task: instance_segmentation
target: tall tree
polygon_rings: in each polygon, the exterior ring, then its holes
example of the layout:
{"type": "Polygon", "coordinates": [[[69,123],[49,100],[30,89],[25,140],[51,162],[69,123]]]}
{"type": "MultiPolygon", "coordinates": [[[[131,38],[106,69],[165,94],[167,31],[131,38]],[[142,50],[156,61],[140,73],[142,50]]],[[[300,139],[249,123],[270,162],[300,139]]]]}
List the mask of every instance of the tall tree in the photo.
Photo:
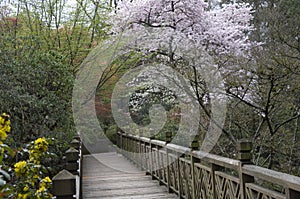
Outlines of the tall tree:
{"type": "MultiPolygon", "coordinates": [[[[209,106],[206,105],[210,98],[205,80],[205,74],[201,74],[201,68],[205,67],[205,63],[196,63],[188,55],[194,49],[200,49],[196,52],[200,54],[202,50],[208,53],[215,58],[216,63],[220,62],[228,56],[242,56],[247,54],[246,51],[255,45],[255,42],[250,42],[247,35],[253,28],[250,23],[252,16],[251,8],[246,4],[229,4],[217,9],[211,9],[208,3],[201,0],[187,1],[161,1],[147,0],[149,1],[135,1],[131,2],[125,1],[119,4],[111,19],[113,34],[127,36],[131,41],[125,51],[137,51],[141,52],[145,55],[152,54],[152,59],[161,62],[165,63],[188,78],[194,91],[193,95],[197,100],[206,114],[206,117],[210,117],[209,106]]],[[[233,142],[235,139],[223,129],[233,142]]],[[[205,53],[201,56],[206,57],[205,53]]]]}
{"type": "Polygon", "coordinates": [[[300,5],[299,1],[289,0],[285,1],[269,0],[260,1],[252,0],[243,0],[254,6],[256,9],[252,23],[257,28],[252,33],[251,37],[256,39],[262,42],[263,50],[254,51],[250,61],[236,63],[243,73],[234,72],[236,76],[231,76],[232,80],[228,91],[235,101],[231,110],[239,119],[234,117],[235,121],[231,121],[231,128],[246,132],[244,136],[251,137],[257,146],[256,163],[270,168],[281,169],[290,168],[284,171],[290,172],[295,169],[291,165],[300,160],[296,153],[299,133],[298,122],[300,116],[299,111],[298,91],[300,55],[299,46],[299,31],[300,24],[298,19],[300,14],[300,5]],[[240,108],[247,109],[250,113],[241,114],[240,108]],[[251,127],[249,130],[249,124],[253,121],[251,127]],[[288,143],[293,143],[290,147],[288,143]]]}

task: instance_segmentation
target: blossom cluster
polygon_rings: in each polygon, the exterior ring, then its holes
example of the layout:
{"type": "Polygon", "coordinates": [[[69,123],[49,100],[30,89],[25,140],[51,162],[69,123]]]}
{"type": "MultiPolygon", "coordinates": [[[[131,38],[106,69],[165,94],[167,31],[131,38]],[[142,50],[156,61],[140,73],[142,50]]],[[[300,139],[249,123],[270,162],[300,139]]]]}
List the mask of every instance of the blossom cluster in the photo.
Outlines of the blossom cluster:
{"type": "Polygon", "coordinates": [[[10,123],[11,125],[10,116],[8,114],[4,113],[0,116],[0,142],[4,141],[7,137],[7,132],[8,134],[11,130],[10,123]]]}
{"type": "Polygon", "coordinates": [[[122,36],[128,36],[132,41],[132,47],[144,51],[159,51],[168,49],[174,51],[180,46],[185,46],[189,49],[193,43],[197,48],[204,47],[207,51],[219,54],[228,54],[226,53],[240,54],[251,47],[256,44],[248,40],[247,34],[253,30],[251,23],[253,10],[249,4],[236,3],[226,4],[219,8],[211,9],[208,4],[203,0],[183,0],[179,1],[163,0],[137,0],[132,2],[126,1],[120,2],[116,11],[112,14],[111,21],[113,33],[118,34],[122,33],[122,36]]]}
{"type": "Polygon", "coordinates": [[[47,151],[48,147],[48,143],[45,138],[38,138],[38,139],[34,141],[34,145],[31,149],[30,152],[29,161],[34,163],[36,164],[40,164],[40,159],[43,153],[47,151]]]}
{"type": "Polygon", "coordinates": [[[49,177],[41,178],[42,170],[43,166],[41,164],[41,157],[47,152],[48,148],[48,144],[47,140],[43,137],[44,138],[39,138],[35,140],[30,148],[29,153],[29,158],[26,162],[25,160],[17,162],[14,166],[14,170],[21,183],[18,191],[17,198],[20,199],[27,199],[31,198],[40,199],[45,199],[53,197],[49,194],[49,189],[51,186],[52,182],[49,177]]]}
{"type": "MultiPolygon", "coordinates": [[[[40,181],[38,190],[35,191],[34,198],[38,199],[51,198],[51,195],[47,194],[48,190],[51,186],[52,181],[51,180],[49,177],[45,177],[40,181]]],[[[20,199],[27,199],[32,198],[32,194],[31,194],[29,186],[26,185],[23,189],[22,191],[23,191],[22,193],[18,193],[17,198],[20,199]]]]}
{"type": "Polygon", "coordinates": [[[15,168],[15,172],[17,176],[20,176],[26,173],[27,170],[26,165],[27,167],[27,162],[25,161],[21,161],[17,162],[14,166],[15,168]]]}

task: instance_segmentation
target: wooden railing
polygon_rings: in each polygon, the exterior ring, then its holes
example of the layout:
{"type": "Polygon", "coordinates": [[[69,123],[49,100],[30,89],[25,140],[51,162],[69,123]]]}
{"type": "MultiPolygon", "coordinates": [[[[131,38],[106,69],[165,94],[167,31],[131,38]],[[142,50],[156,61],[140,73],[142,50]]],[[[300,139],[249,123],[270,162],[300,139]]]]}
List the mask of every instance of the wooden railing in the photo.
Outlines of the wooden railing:
{"type": "Polygon", "coordinates": [[[65,152],[65,156],[66,160],[65,168],[61,171],[55,176],[54,176],[52,180],[53,182],[53,187],[52,192],[56,199],[82,199],[82,162],[83,158],[82,149],[83,147],[81,139],[78,133],[73,138],[73,139],[70,143],[70,148],[65,152]]]}
{"type": "Polygon", "coordinates": [[[166,185],[169,191],[177,193],[182,198],[191,199],[240,199],[300,199],[300,178],[298,177],[256,166],[251,163],[252,156],[251,151],[252,146],[250,142],[244,141],[239,141],[237,147],[239,160],[231,159],[195,150],[195,143],[191,143],[192,148],[187,148],[170,143],[170,135],[166,137],[166,141],[161,141],[148,138],[131,135],[119,132],[118,135],[117,144],[125,156],[139,166],[154,179],[158,180],[160,184],[166,185]],[[272,185],[283,188],[280,190],[275,190],[272,185]]]}

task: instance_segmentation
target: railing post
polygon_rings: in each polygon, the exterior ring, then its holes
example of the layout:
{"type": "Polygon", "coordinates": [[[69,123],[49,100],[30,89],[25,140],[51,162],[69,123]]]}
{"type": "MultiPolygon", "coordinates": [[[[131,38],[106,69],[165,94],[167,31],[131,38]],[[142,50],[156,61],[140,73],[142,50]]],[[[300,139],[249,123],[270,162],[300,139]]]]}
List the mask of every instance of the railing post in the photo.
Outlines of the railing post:
{"type": "Polygon", "coordinates": [[[122,150],[124,150],[123,139],[123,134],[124,133],[120,132],[120,144],[119,148],[122,150]]]}
{"type": "Polygon", "coordinates": [[[298,191],[287,188],[286,191],[286,199],[299,199],[300,197],[300,192],[298,191]]]}
{"type": "Polygon", "coordinates": [[[192,142],[190,148],[192,150],[199,150],[199,135],[197,134],[192,136],[191,135],[192,142]]]}
{"type": "Polygon", "coordinates": [[[74,195],[76,194],[76,177],[71,173],[66,170],[61,170],[57,175],[53,177],[52,182],[53,180],[53,185],[52,192],[56,197],[56,199],[74,199],[74,195]]]}
{"type": "Polygon", "coordinates": [[[146,160],[147,162],[146,157],[146,153],[144,148],[145,144],[144,141],[141,140],[141,137],[139,137],[140,141],[140,157],[141,165],[141,169],[146,171],[147,170],[145,164],[146,166],[146,160]]]}
{"type": "Polygon", "coordinates": [[[216,179],[215,172],[218,171],[222,170],[222,167],[218,165],[214,164],[212,164],[211,167],[212,172],[211,175],[213,194],[213,199],[217,199],[219,198],[218,195],[216,187],[217,183],[216,184],[216,179]]]}
{"type": "Polygon", "coordinates": [[[139,155],[138,157],[139,151],[139,141],[137,137],[135,137],[134,140],[135,149],[134,150],[134,155],[137,166],[139,166],[139,155]]]}
{"type": "Polygon", "coordinates": [[[153,180],[155,179],[154,174],[154,164],[153,149],[152,151],[153,146],[152,141],[155,137],[154,134],[151,133],[150,138],[150,175],[152,176],[152,180],[153,180]]]}
{"type": "Polygon", "coordinates": [[[128,158],[128,134],[126,133],[124,133],[124,138],[123,136],[124,140],[124,144],[123,142],[124,146],[123,144],[124,148],[123,151],[124,149],[124,151],[123,155],[128,158]]]}
{"type": "Polygon", "coordinates": [[[182,183],[181,183],[182,181],[180,173],[180,160],[181,154],[178,152],[176,152],[177,160],[176,162],[177,166],[176,164],[177,168],[177,172],[176,170],[178,176],[176,177],[178,177],[177,181],[178,185],[178,194],[180,198],[184,198],[182,197],[182,193],[181,189],[182,183]]]}
{"type": "MultiPolygon", "coordinates": [[[[170,168],[169,155],[169,151],[167,147],[166,150],[166,157],[167,161],[166,159],[167,165],[167,188],[169,193],[171,193],[172,192],[171,187],[171,177],[170,168]]],[[[172,132],[168,131],[167,133],[166,131],[165,138],[166,145],[171,142],[172,138],[172,132]]]]}
{"type": "Polygon", "coordinates": [[[239,170],[240,186],[240,193],[241,199],[246,199],[246,183],[252,183],[254,182],[254,178],[255,177],[244,174],[242,169],[243,165],[248,164],[253,164],[252,161],[252,142],[242,139],[244,140],[239,140],[237,143],[238,159],[240,162],[239,170]]]}
{"type": "Polygon", "coordinates": [[[163,171],[162,171],[164,167],[162,159],[162,155],[161,157],[159,151],[161,148],[161,147],[157,145],[156,147],[157,153],[157,166],[156,170],[158,175],[157,175],[159,182],[160,185],[163,185],[163,171]]]}
{"type": "Polygon", "coordinates": [[[151,151],[150,145],[151,139],[149,143],[146,143],[145,141],[145,153],[146,157],[145,155],[146,162],[145,166],[146,170],[145,168],[146,172],[146,175],[151,175],[151,154],[150,150],[151,151]],[[147,149],[150,148],[149,150],[147,149]]]}
{"type": "Polygon", "coordinates": [[[138,162],[141,169],[142,171],[143,169],[143,157],[142,146],[142,142],[140,138],[140,134],[138,137],[138,154],[137,152],[138,158],[138,162]]]}
{"type": "Polygon", "coordinates": [[[170,143],[172,140],[172,132],[169,131],[165,133],[165,140],[166,144],[170,143]]]}
{"type": "Polygon", "coordinates": [[[119,149],[120,145],[120,138],[119,131],[117,131],[116,136],[116,145],[119,149]]]}
{"type": "Polygon", "coordinates": [[[78,165],[79,169],[78,171],[79,183],[78,181],[79,185],[77,188],[79,188],[78,195],[79,193],[78,198],[81,199],[82,199],[82,172],[83,164],[82,166],[83,160],[83,153],[82,148],[83,146],[79,132],[77,132],[73,137],[73,139],[70,144],[70,146],[75,148],[75,149],[79,151],[79,160],[78,165]]]}
{"type": "Polygon", "coordinates": [[[136,149],[135,153],[137,165],[141,168],[140,162],[141,164],[140,157],[140,147],[141,145],[139,137],[135,137],[136,141],[136,149]]]}
{"type": "Polygon", "coordinates": [[[73,137],[72,141],[70,143],[70,148],[65,152],[65,156],[66,161],[65,165],[65,169],[61,171],[55,176],[54,176],[52,180],[53,182],[53,187],[52,192],[57,199],[70,199],[75,197],[75,195],[77,199],[82,199],[82,152],[83,154],[82,147],[83,147],[80,136],[77,132],[73,137]]]}
{"type": "Polygon", "coordinates": [[[196,192],[197,192],[196,187],[196,181],[195,176],[196,178],[195,169],[194,163],[195,164],[200,162],[200,160],[195,158],[192,154],[193,151],[195,150],[199,150],[199,145],[200,147],[199,140],[199,135],[197,134],[192,136],[192,140],[193,140],[190,147],[191,151],[190,153],[191,163],[191,175],[192,179],[191,183],[192,187],[192,199],[197,199],[196,192]]]}
{"type": "Polygon", "coordinates": [[[237,143],[238,159],[239,160],[240,160],[242,164],[253,164],[252,161],[252,142],[242,139],[244,140],[239,140],[237,143]]]}
{"type": "Polygon", "coordinates": [[[80,156],[79,159],[80,157],[79,162],[80,160],[79,165],[79,184],[80,182],[79,189],[79,199],[83,199],[82,192],[82,188],[83,182],[82,184],[83,176],[83,153],[82,149],[83,145],[79,132],[75,134],[74,139],[76,139],[80,142],[79,147],[80,156]]]}
{"type": "Polygon", "coordinates": [[[77,160],[78,162],[79,156],[79,151],[72,147],[71,147],[65,152],[66,154],[66,158],[67,162],[65,168],[70,172],[75,175],[79,173],[78,172],[79,166],[77,160]]]}
{"type": "Polygon", "coordinates": [[[127,156],[130,160],[130,154],[131,156],[130,152],[132,151],[131,146],[132,148],[131,143],[131,139],[130,134],[127,134],[127,156]]]}
{"type": "Polygon", "coordinates": [[[79,150],[80,146],[80,141],[79,140],[74,138],[70,143],[70,146],[76,149],[77,150],[79,150]]]}

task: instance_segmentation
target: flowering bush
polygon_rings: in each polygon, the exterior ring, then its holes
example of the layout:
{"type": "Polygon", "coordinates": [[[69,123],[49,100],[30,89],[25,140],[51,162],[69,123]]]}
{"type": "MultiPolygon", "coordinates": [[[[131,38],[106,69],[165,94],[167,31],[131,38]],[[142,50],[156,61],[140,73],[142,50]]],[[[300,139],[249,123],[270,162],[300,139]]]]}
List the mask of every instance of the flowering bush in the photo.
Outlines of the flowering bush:
{"type": "Polygon", "coordinates": [[[49,176],[41,177],[46,173],[46,169],[41,163],[41,158],[47,155],[48,145],[48,141],[43,137],[35,140],[31,145],[29,151],[29,156],[28,160],[19,161],[14,165],[14,169],[17,179],[18,177],[18,182],[15,186],[16,190],[14,197],[20,199],[42,199],[40,198],[47,199],[52,197],[49,191],[50,186],[51,188],[52,182],[49,176]]]}
{"type": "Polygon", "coordinates": [[[0,114],[0,198],[1,198],[5,196],[9,193],[9,186],[7,183],[11,178],[9,174],[5,171],[9,169],[9,166],[4,163],[3,159],[6,155],[6,152],[11,155],[13,155],[13,153],[12,149],[4,143],[7,137],[7,135],[10,131],[11,129],[10,124],[11,124],[9,115],[5,113],[4,112],[1,116],[0,114]]]}
{"type": "Polygon", "coordinates": [[[9,117],[9,115],[5,113],[3,113],[0,117],[0,143],[3,144],[3,142],[7,137],[7,133],[9,133],[11,129],[10,125],[11,123],[9,117]]]}
{"type": "Polygon", "coordinates": [[[6,183],[12,179],[9,174],[5,171],[10,169],[9,165],[6,165],[3,160],[6,154],[14,155],[13,151],[8,145],[4,144],[8,134],[11,130],[10,124],[11,126],[10,115],[3,113],[0,117],[0,198],[6,197],[22,199],[42,199],[40,198],[47,199],[52,197],[48,189],[51,187],[52,182],[49,176],[43,177],[47,171],[45,167],[41,164],[41,158],[49,155],[48,151],[48,141],[44,137],[36,139],[29,147],[29,156],[28,160],[23,160],[18,162],[14,164],[14,169],[15,175],[17,179],[12,184],[6,183]]]}

